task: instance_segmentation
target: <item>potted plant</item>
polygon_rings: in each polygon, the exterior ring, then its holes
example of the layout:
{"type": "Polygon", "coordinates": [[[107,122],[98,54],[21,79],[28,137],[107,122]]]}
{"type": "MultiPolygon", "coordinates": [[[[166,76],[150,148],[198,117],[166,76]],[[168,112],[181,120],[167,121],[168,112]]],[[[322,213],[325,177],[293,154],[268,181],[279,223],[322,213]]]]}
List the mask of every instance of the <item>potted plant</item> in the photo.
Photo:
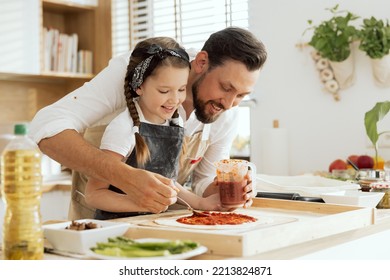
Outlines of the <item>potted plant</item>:
{"type": "Polygon", "coordinates": [[[390,131],[383,131],[379,133],[378,131],[377,124],[379,121],[383,119],[390,110],[390,101],[386,101],[384,102],[379,102],[369,111],[365,113],[364,124],[365,122],[366,133],[368,137],[371,141],[374,147],[375,151],[375,161],[378,162],[378,145],[377,145],[380,135],[387,133],[390,133],[390,131]]]}
{"type": "Polygon", "coordinates": [[[368,55],[371,60],[372,65],[373,73],[375,80],[379,85],[386,86],[390,86],[390,57],[389,53],[390,49],[390,26],[387,20],[385,24],[382,20],[378,20],[374,17],[363,20],[363,24],[361,30],[359,30],[358,35],[360,42],[359,49],[363,51],[368,55]]]}
{"type": "Polygon", "coordinates": [[[330,63],[337,81],[341,89],[346,88],[352,84],[354,80],[354,63],[351,50],[351,43],[358,38],[358,30],[350,23],[359,17],[347,11],[338,11],[338,4],[335,7],[328,9],[333,15],[329,20],[323,21],[318,26],[313,26],[312,19],[307,22],[312,26],[307,29],[313,29],[313,35],[308,44],[318,51],[322,58],[328,59],[330,63]]]}

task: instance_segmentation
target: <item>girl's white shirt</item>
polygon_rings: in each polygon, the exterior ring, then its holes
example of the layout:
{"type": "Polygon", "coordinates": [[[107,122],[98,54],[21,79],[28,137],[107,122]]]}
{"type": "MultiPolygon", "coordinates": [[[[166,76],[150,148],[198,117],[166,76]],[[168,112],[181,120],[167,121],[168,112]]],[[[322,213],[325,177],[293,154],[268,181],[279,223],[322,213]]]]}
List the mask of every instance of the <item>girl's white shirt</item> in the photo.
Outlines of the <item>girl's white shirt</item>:
{"type": "MultiPolygon", "coordinates": [[[[122,155],[122,156],[126,158],[130,155],[133,150],[135,146],[135,136],[133,131],[134,123],[129,113],[128,107],[126,109],[110,122],[106,129],[102,138],[100,148],[103,149],[112,151],[122,155]]],[[[141,109],[136,98],[134,102],[141,122],[153,124],[145,119],[141,109]]],[[[169,120],[166,120],[165,123],[159,125],[165,126],[169,126],[169,120]]],[[[179,121],[179,123],[182,127],[183,121],[179,121]]]]}

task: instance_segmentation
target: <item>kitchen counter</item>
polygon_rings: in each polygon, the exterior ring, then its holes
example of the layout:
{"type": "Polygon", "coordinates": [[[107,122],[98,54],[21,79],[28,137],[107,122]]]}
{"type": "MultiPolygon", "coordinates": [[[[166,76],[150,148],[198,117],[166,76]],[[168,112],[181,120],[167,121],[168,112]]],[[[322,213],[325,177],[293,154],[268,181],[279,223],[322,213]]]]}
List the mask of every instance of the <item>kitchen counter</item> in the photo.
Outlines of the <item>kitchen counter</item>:
{"type": "MultiPolygon", "coordinates": [[[[321,237],[317,237],[319,227],[314,224],[311,228],[304,228],[304,232],[310,236],[305,241],[250,255],[242,256],[230,256],[214,253],[207,253],[192,258],[192,260],[215,260],[230,259],[253,260],[292,260],[296,259],[305,260],[369,260],[390,259],[389,251],[388,238],[390,235],[390,209],[375,209],[363,208],[366,210],[372,210],[375,215],[375,219],[371,224],[364,226],[358,226],[357,228],[321,237]]],[[[268,203],[268,201],[282,205],[286,205],[290,204],[297,208],[304,208],[308,205],[314,209],[322,207],[329,215],[324,215],[327,221],[333,219],[331,211],[338,212],[334,209],[343,209],[338,206],[326,205],[322,203],[276,201],[277,200],[260,199],[261,204],[268,203]]],[[[276,234],[277,235],[286,236],[285,239],[291,238],[291,235],[300,235],[298,224],[288,232],[289,227],[279,227],[276,234]]],[[[84,259],[84,257],[76,256],[62,256],[46,252],[43,259],[54,260],[84,259]]],[[[232,240],[228,235],[226,239],[217,241],[227,248],[234,245],[225,246],[232,240]]],[[[142,220],[140,216],[128,218],[118,219],[122,222],[125,220],[132,222],[142,220]]],[[[162,216],[167,215],[167,213],[150,216],[162,216]]],[[[128,231],[130,237],[135,232],[128,231]]],[[[282,241],[280,237],[277,236],[275,240],[282,241]]],[[[184,210],[179,210],[170,212],[173,213],[184,210]]],[[[327,230],[326,225],[321,230],[327,230]]],[[[340,228],[346,226],[340,224],[340,228]]],[[[240,239],[243,243],[247,241],[240,239]]],[[[260,235],[258,238],[265,238],[260,235]]],[[[306,227],[306,223],[301,226],[306,227]]],[[[361,213],[370,213],[366,211],[361,213]]],[[[362,218],[366,219],[367,215],[362,218]]],[[[192,238],[191,234],[187,235],[192,238]]]]}
{"type": "Polygon", "coordinates": [[[47,192],[56,191],[70,191],[71,189],[71,174],[69,173],[63,173],[58,175],[47,178],[44,177],[44,179],[42,185],[42,191],[43,193],[47,192]]]}
{"type": "MultiPolygon", "coordinates": [[[[253,260],[292,260],[296,259],[307,260],[386,260],[390,260],[388,240],[390,233],[390,216],[382,219],[376,224],[360,229],[334,235],[302,243],[272,251],[247,257],[234,258],[232,259],[253,260]]],[[[44,260],[75,260],[81,258],[75,257],[63,256],[54,254],[45,253],[44,260]]],[[[211,260],[230,259],[223,256],[205,254],[192,259],[194,260],[211,260]]],[[[390,210],[384,210],[389,216],[390,210]]]]}
{"type": "MultiPolygon", "coordinates": [[[[42,192],[45,193],[53,191],[70,191],[71,189],[71,175],[67,173],[63,173],[65,174],[61,174],[54,176],[50,178],[45,178],[44,176],[44,179],[42,183],[42,192]]],[[[2,186],[0,184],[0,190],[2,186]]],[[[1,198],[1,194],[0,192],[0,196],[1,198]]]]}
{"type": "Polygon", "coordinates": [[[308,260],[390,260],[390,246],[388,241],[390,234],[390,209],[377,209],[377,218],[375,224],[358,229],[349,231],[326,237],[317,239],[294,245],[252,256],[243,259],[258,259],[281,260],[297,259],[308,260]]]}
{"type": "MultiPolygon", "coordinates": [[[[349,260],[390,259],[389,250],[387,245],[390,232],[390,210],[380,209],[372,209],[375,213],[375,222],[369,225],[346,231],[317,238],[314,233],[319,228],[314,225],[311,230],[307,230],[309,235],[313,233],[313,238],[305,241],[271,250],[247,256],[229,256],[213,253],[207,253],[191,258],[194,260],[212,260],[231,259],[254,260],[294,260],[292,259],[311,260],[319,259],[326,260],[349,260]]],[[[49,254],[45,254],[45,259],[71,259],[73,258],[49,254]]],[[[288,228],[284,228],[280,231],[285,232],[286,238],[297,233],[294,229],[290,232],[284,230],[288,228]]],[[[227,238],[226,240],[216,242],[223,242],[225,247],[229,247],[225,243],[231,240],[227,238]]],[[[300,204],[307,204],[307,202],[293,202],[300,204]]],[[[124,219],[134,220],[134,217],[124,219]]],[[[123,222],[124,218],[119,220],[123,222]]],[[[318,204],[314,202],[312,205],[318,204]]],[[[246,242],[243,238],[242,242],[246,242]]],[[[128,236],[131,236],[131,231],[128,236]]]]}

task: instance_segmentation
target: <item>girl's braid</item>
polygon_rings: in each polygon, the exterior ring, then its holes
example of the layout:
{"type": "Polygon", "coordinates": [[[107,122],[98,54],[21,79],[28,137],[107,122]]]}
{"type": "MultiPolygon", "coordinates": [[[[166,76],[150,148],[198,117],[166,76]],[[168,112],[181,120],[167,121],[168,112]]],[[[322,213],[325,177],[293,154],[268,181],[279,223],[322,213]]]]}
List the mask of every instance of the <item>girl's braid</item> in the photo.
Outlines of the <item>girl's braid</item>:
{"type": "MultiPolygon", "coordinates": [[[[130,115],[133,121],[133,127],[137,127],[139,128],[141,124],[140,120],[133,98],[137,96],[137,95],[131,87],[130,84],[130,79],[132,71],[128,65],[127,73],[125,78],[124,95],[125,93],[126,102],[130,115]]],[[[137,165],[142,168],[150,157],[150,152],[146,143],[137,130],[135,136],[135,142],[136,144],[135,146],[137,165]]]]}

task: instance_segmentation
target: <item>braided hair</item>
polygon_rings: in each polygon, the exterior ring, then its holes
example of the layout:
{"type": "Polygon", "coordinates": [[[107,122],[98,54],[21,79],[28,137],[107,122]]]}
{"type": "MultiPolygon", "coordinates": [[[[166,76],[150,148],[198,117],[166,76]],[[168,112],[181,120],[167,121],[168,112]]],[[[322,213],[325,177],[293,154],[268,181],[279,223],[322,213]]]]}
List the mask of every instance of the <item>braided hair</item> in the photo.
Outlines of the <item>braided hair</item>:
{"type": "MultiPolygon", "coordinates": [[[[154,74],[156,69],[161,66],[171,66],[179,68],[183,68],[190,67],[189,56],[185,51],[174,39],[167,37],[156,37],[152,38],[146,39],[137,44],[132,52],[125,77],[124,92],[127,106],[134,125],[133,129],[135,136],[135,146],[137,165],[143,167],[150,157],[150,152],[148,147],[142,136],[139,133],[139,128],[141,125],[140,119],[133,99],[139,96],[136,91],[148,77],[154,74]]],[[[177,125],[176,121],[179,117],[178,111],[176,109],[172,117],[172,121],[177,125]]]]}

